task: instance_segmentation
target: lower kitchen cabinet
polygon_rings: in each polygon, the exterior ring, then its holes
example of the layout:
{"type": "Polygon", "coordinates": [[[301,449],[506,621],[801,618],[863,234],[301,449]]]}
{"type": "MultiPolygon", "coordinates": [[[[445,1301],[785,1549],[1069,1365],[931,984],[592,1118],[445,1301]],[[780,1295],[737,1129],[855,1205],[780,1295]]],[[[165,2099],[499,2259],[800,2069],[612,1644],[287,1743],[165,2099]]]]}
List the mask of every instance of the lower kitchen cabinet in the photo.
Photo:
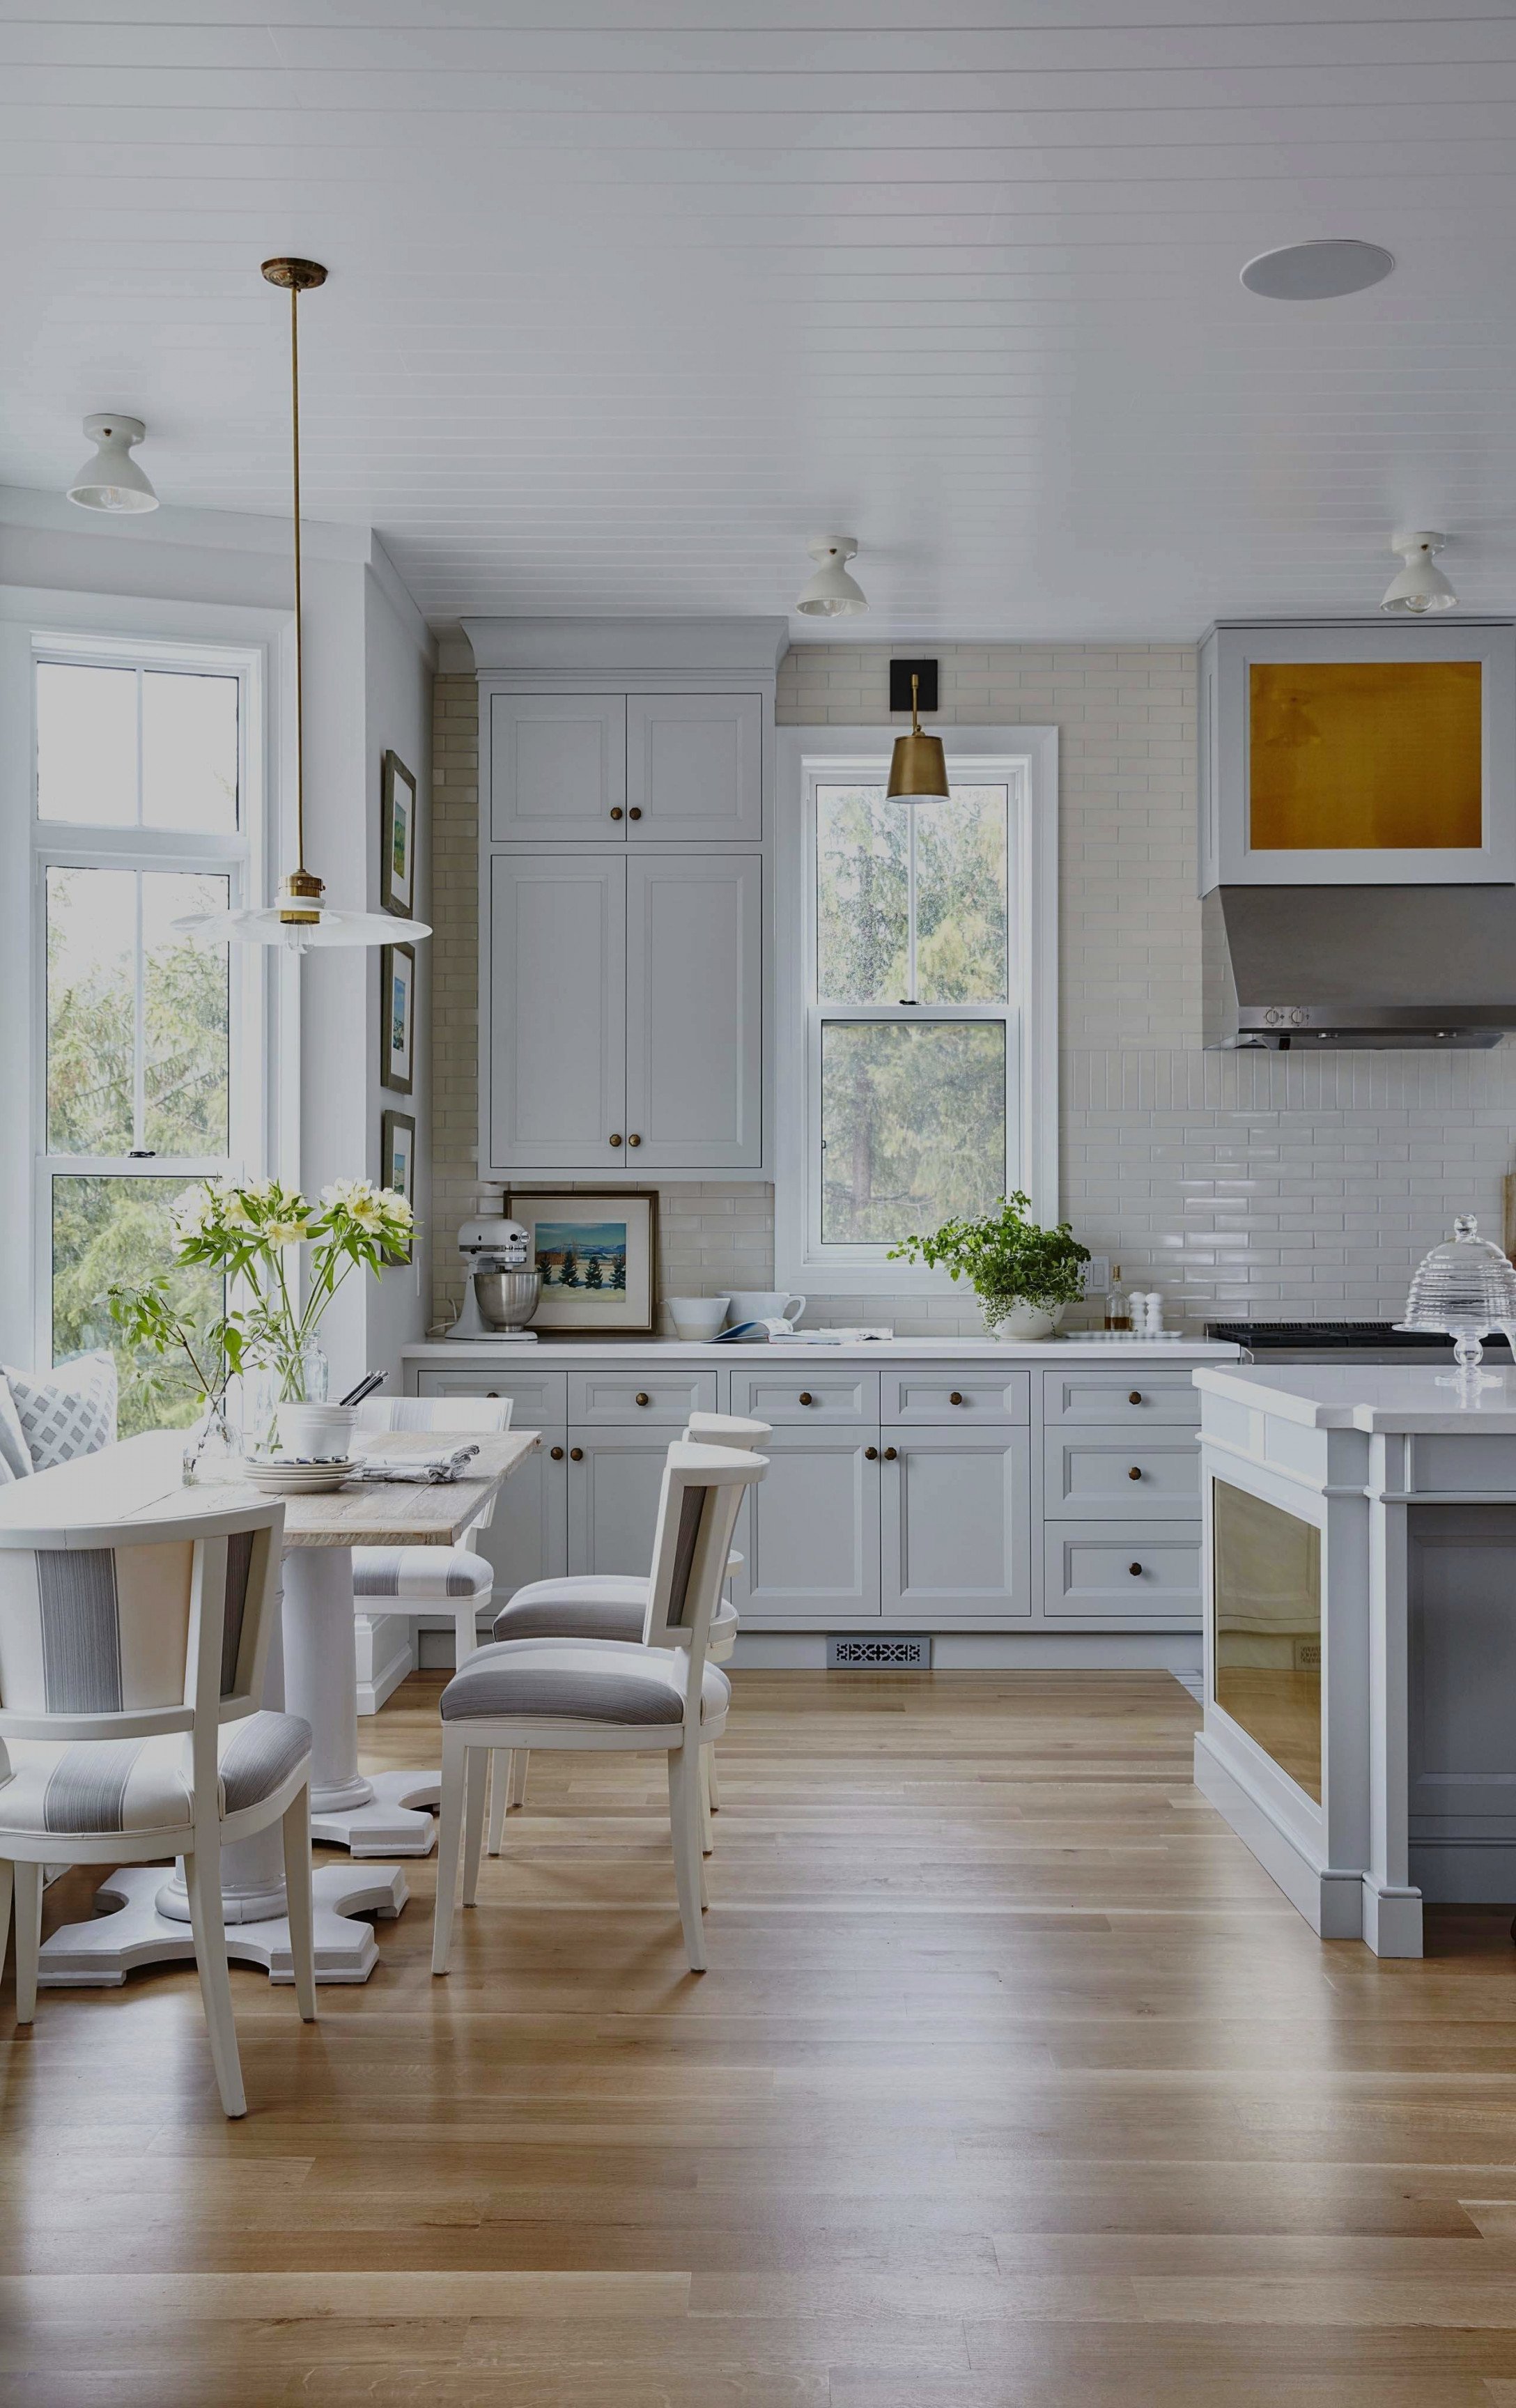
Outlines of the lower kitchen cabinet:
{"type": "Polygon", "coordinates": [[[881,1594],[883,1617],[929,1626],[980,1616],[1001,1619],[1031,1615],[1033,1607],[1030,1509],[1030,1439],[1026,1429],[910,1427],[886,1426],[881,1453],[881,1594]]]}
{"type": "Polygon", "coordinates": [[[732,1590],[746,1626],[754,1627],[845,1623],[880,1616],[880,1444],[877,1431],[820,1427],[804,1431],[776,1427],[764,1450],[770,1466],[764,1482],[746,1496],[733,1543],[745,1558],[732,1590]]]}
{"type": "Polygon", "coordinates": [[[1049,1619],[1073,1622],[1161,1620],[1183,1626],[1198,1623],[1201,1608],[1201,1550],[1199,1526],[1194,1522],[1113,1529],[1109,1523],[1048,1523],[1044,1553],[1044,1614],[1049,1619]]]}
{"type": "Polygon", "coordinates": [[[493,1566],[495,1572],[494,1604],[501,1607],[517,1588],[538,1580],[562,1576],[569,1568],[566,1546],[568,1452],[563,1430],[545,1429],[540,1446],[528,1455],[500,1491],[491,1526],[475,1533],[469,1544],[493,1566]]]}
{"type": "Polygon", "coordinates": [[[570,1426],[567,1464],[567,1570],[571,1573],[646,1573],[651,1566],[662,1481],[668,1445],[682,1437],[682,1424],[612,1427],[570,1426]]]}

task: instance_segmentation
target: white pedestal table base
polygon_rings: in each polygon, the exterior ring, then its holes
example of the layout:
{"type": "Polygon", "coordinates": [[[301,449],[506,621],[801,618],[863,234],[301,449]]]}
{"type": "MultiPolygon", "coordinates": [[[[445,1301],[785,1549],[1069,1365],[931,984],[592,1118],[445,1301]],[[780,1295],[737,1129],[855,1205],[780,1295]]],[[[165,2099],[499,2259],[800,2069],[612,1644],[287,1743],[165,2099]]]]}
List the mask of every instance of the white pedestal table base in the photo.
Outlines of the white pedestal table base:
{"type": "MultiPolygon", "coordinates": [[[[121,1985],[128,1973],[150,1965],[194,1960],[193,1942],[188,1922],[175,1912],[174,1882],[160,1865],[122,1867],[102,1885],[95,1899],[104,1909],[93,1920],[61,1928],[42,1945],[38,1980],[41,1987],[121,1985]]],[[[408,1898],[404,1875],[398,1867],[361,1868],[341,1864],[317,1867],[314,1875],[316,1977],[319,1983],[365,1983],[379,1958],[371,1925],[354,1918],[371,1913],[396,1917],[408,1898]]],[[[226,1938],[231,1960],[261,1967],[276,1984],[293,1982],[288,1919],[281,1911],[260,1920],[227,1920],[226,1938]]]]}

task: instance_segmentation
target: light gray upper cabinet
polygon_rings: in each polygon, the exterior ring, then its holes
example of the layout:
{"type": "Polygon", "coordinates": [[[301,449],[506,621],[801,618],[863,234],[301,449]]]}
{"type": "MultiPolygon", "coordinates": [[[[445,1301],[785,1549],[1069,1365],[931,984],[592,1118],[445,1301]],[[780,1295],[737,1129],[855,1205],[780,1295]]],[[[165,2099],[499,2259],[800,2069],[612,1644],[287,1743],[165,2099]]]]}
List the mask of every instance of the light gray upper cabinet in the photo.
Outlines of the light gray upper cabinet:
{"type": "Polygon", "coordinates": [[[763,698],[757,694],[634,694],[626,701],[626,828],[629,842],[665,839],[701,842],[730,838],[755,842],[763,836],[763,698]]]}
{"type": "Polygon", "coordinates": [[[627,701],[621,694],[496,694],[490,696],[488,747],[489,827],[492,839],[541,838],[556,841],[576,838],[601,843],[618,840],[625,833],[627,701]]]}
{"type": "Polygon", "coordinates": [[[756,853],[650,853],[627,862],[626,1120],[629,1144],[642,1169],[757,1167],[762,1159],[762,860],[756,853]]]}
{"type": "Polygon", "coordinates": [[[569,852],[548,853],[524,851],[497,853],[490,862],[487,1108],[489,1168],[619,1168],[625,1154],[625,856],[569,852]]]}

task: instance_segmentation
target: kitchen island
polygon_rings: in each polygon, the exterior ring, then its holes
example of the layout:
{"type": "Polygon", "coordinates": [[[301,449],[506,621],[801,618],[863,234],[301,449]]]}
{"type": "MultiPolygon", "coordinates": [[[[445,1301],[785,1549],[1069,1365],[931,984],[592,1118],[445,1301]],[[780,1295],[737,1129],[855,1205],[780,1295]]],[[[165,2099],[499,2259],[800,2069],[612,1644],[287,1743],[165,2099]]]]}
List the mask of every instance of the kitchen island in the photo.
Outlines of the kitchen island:
{"type": "Polygon", "coordinates": [[[1475,1387],[1430,1369],[1302,1362],[1288,1367],[1199,1366],[1205,1724],[1195,1742],[1195,1782],[1323,1938],[1361,1939],[1379,1956],[1421,1955],[1423,1902],[1516,1903],[1516,1376],[1509,1369],[1475,1387]]]}

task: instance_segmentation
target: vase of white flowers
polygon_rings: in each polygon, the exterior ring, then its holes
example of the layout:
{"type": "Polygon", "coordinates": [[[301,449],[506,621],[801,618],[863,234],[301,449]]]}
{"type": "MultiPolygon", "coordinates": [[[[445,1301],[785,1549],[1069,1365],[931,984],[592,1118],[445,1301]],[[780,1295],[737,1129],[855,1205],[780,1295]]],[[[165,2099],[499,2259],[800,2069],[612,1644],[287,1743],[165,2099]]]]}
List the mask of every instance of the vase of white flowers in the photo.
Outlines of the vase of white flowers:
{"type": "MultiPolygon", "coordinates": [[[[354,1270],[381,1271],[408,1250],[415,1233],[411,1206],[401,1194],[364,1180],[333,1182],[313,1204],[295,1187],[272,1180],[235,1185],[207,1182],[182,1194],[174,1210],[176,1257],[181,1265],[209,1268],[236,1297],[243,1383],[243,1444],[246,1452],[269,1453],[281,1443],[279,1409],[324,1403],[328,1385],[327,1359],[319,1336],[320,1324],[336,1294],[354,1270]],[[307,1248],[303,1282],[298,1248],[307,1248]]],[[[281,1441],[288,1447],[301,1416],[295,1411],[281,1441]]]]}

